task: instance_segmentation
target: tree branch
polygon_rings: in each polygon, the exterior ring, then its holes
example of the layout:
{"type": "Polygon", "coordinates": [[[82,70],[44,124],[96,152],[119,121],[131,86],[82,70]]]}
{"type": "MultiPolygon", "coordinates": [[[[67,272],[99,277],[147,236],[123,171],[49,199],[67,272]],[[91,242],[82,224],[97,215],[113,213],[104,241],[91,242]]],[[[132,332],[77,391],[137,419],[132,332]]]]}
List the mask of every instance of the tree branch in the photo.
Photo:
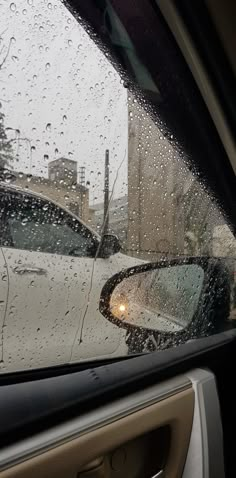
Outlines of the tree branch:
{"type": "Polygon", "coordinates": [[[4,29],[2,33],[0,33],[0,39],[2,39],[2,37],[8,29],[7,27],[5,30],[4,29]]]}
{"type": "Polygon", "coordinates": [[[29,144],[31,141],[31,140],[27,138],[24,138],[18,137],[16,138],[12,138],[14,139],[7,140],[7,144],[8,143],[19,141],[27,141],[29,144]]]}
{"type": "Polygon", "coordinates": [[[9,55],[11,44],[11,40],[12,42],[11,38],[8,45],[7,51],[5,56],[0,64],[0,70],[1,70],[7,59],[9,55]]]}

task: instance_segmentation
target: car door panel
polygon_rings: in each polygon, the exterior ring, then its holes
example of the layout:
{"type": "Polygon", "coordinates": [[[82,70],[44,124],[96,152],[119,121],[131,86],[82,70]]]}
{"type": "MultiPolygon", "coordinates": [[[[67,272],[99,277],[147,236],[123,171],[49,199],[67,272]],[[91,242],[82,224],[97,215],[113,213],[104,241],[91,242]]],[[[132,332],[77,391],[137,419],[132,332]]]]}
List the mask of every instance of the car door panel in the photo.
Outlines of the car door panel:
{"type": "Polygon", "coordinates": [[[116,327],[108,323],[98,310],[100,292],[107,278],[117,272],[117,262],[103,259],[95,260],[88,248],[96,241],[91,232],[80,221],[58,206],[47,200],[40,197],[12,190],[7,190],[0,195],[4,221],[3,251],[7,265],[9,277],[9,299],[6,314],[6,329],[4,333],[4,358],[3,369],[9,371],[17,370],[20,362],[21,369],[47,366],[48,363],[55,365],[86,359],[99,355],[105,357],[116,352],[120,344],[123,348],[117,353],[126,354],[125,334],[116,327]],[[70,254],[71,250],[76,248],[77,243],[77,254],[70,254]]]}
{"type": "Polygon", "coordinates": [[[235,333],[231,332],[200,340],[159,353],[152,354],[70,374],[37,380],[26,382],[23,376],[19,377],[21,384],[7,376],[1,387],[0,404],[1,425],[0,436],[2,442],[0,462],[0,469],[2,477],[41,476],[78,477],[80,472],[91,472],[82,476],[112,476],[111,464],[113,454],[115,463],[121,459],[123,476],[152,477],[164,469],[164,476],[205,477],[224,478],[223,438],[221,416],[224,424],[224,448],[229,454],[233,447],[232,436],[227,424],[234,423],[234,401],[225,400],[224,392],[230,384],[229,365],[235,345],[235,333]],[[152,448],[150,443],[156,443],[154,459],[150,455],[152,448]],[[148,452],[140,453],[139,442],[148,452]],[[129,463],[132,471],[126,474],[129,463]],[[144,469],[148,471],[147,475],[143,474],[144,469]],[[164,444],[164,452],[160,446],[164,444]],[[153,468],[147,468],[151,463],[153,468]]]}
{"type": "MultiPolygon", "coordinates": [[[[127,354],[127,346],[125,342],[125,331],[108,322],[105,318],[99,311],[99,301],[102,288],[108,278],[112,276],[123,267],[126,261],[126,256],[121,254],[123,261],[123,265],[121,260],[117,261],[116,256],[106,259],[97,258],[91,268],[91,273],[90,280],[86,285],[86,305],[82,314],[84,318],[74,344],[72,355],[72,360],[77,362],[80,358],[87,359],[91,359],[98,356],[105,357],[112,354],[123,355],[127,354]]],[[[135,261],[133,258],[133,266],[135,261]]]]}
{"type": "Polygon", "coordinates": [[[1,476],[5,478],[38,477],[90,477],[111,478],[115,477],[146,478],[155,476],[172,478],[205,477],[224,478],[224,468],[221,419],[215,377],[211,372],[198,369],[127,396],[122,399],[116,400],[89,413],[73,419],[24,441],[3,451],[0,461],[1,476]]]}
{"type": "MultiPolygon", "coordinates": [[[[177,478],[181,476],[191,433],[194,405],[194,395],[191,383],[185,376],[175,379],[113,403],[77,420],[77,422],[69,422],[60,428],[51,431],[55,438],[58,433],[57,446],[48,443],[49,435],[31,440],[31,455],[33,448],[35,457],[28,460],[23,466],[19,465],[4,472],[0,476],[42,476],[53,476],[64,477],[87,476],[85,470],[93,467],[93,461],[101,457],[103,462],[100,474],[94,471],[90,476],[113,477],[113,476],[148,477],[160,472],[163,465],[168,476],[177,478]],[[44,453],[38,453],[36,442],[44,441],[44,453]],[[67,428],[67,437],[71,434],[73,438],[64,443],[59,444],[67,428]],[[153,440],[157,442],[153,447],[153,440]],[[49,450],[45,449],[45,442],[49,450]],[[162,446],[164,441],[166,448],[162,446]],[[175,445],[181,442],[181,446],[175,445]]],[[[27,454],[27,442],[22,446],[27,454]]]]}
{"type": "MultiPolygon", "coordinates": [[[[9,293],[4,332],[4,360],[8,371],[19,369],[19,361],[22,369],[32,367],[42,367],[47,365],[49,361],[53,364],[68,363],[70,359],[73,342],[81,321],[83,309],[85,305],[86,297],[81,288],[81,279],[78,264],[73,258],[53,254],[22,250],[11,248],[2,248],[6,260],[9,277],[9,293]]],[[[89,269],[85,265],[86,260],[82,258],[83,266],[83,281],[89,281],[89,269]]]]}
{"type": "Polygon", "coordinates": [[[118,355],[124,355],[127,350],[124,331],[109,323],[98,310],[99,299],[102,287],[108,277],[117,272],[117,263],[102,259],[98,259],[93,268],[93,258],[64,256],[55,254],[21,250],[12,248],[3,248],[4,255],[7,263],[10,284],[8,306],[6,314],[5,355],[9,371],[18,368],[18,360],[21,360],[22,369],[31,365],[41,367],[46,366],[49,360],[53,364],[66,363],[99,356],[106,357],[118,351],[118,355]],[[8,350],[12,351],[11,356],[6,355],[8,350]],[[19,356],[18,351],[24,352],[19,356]],[[22,343],[26,344],[22,350],[22,343]],[[30,349],[28,344],[32,345],[30,349]]]}
{"type": "Polygon", "coordinates": [[[87,285],[87,305],[83,313],[84,319],[75,341],[72,353],[72,361],[77,362],[81,357],[84,359],[91,359],[98,356],[103,357],[107,357],[108,355],[123,356],[127,354],[128,348],[125,341],[126,331],[108,322],[99,311],[99,306],[100,296],[103,286],[110,277],[125,268],[134,266],[145,262],[137,258],[130,257],[121,253],[112,256],[108,259],[96,258],[91,271],[90,289],[87,285]]]}
{"type": "Polygon", "coordinates": [[[3,345],[4,337],[5,323],[5,319],[7,304],[8,296],[9,280],[7,268],[6,266],[6,262],[1,248],[0,251],[0,281],[1,285],[0,290],[0,371],[3,365],[3,345]]]}

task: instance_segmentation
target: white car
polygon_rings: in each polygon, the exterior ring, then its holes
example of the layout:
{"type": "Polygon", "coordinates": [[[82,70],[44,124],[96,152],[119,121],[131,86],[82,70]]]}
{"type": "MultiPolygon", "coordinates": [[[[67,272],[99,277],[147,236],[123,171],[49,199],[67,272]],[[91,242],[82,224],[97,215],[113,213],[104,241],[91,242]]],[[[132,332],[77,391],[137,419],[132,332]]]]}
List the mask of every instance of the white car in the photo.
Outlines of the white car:
{"type": "Polygon", "coordinates": [[[76,362],[81,360],[125,354],[127,347],[125,341],[125,331],[112,324],[103,317],[98,310],[99,301],[101,290],[107,279],[122,269],[137,264],[138,260],[117,252],[117,243],[114,236],[107,236],[107,245],[100,247],[100,252],[94,260],[101,239],[74,215],[46,198],[9,186],[1,185],[0,190],[0,214],[1,228],[0,261],[1,286],[0,293],[0,343],[1,371],[10,371],[76,362]],[[108,251],[109,241],[112,250],[108,251]]]}

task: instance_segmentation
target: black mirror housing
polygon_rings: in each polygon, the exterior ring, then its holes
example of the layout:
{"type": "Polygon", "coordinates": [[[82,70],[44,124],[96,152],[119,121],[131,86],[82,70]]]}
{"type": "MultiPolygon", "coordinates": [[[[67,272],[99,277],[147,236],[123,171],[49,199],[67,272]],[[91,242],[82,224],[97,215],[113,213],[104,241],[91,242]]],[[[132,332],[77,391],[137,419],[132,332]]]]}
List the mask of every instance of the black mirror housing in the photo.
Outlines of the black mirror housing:
{"type": "MultiPolygon", "coordinates": [[[[230,311],[230,273],[227,262],[223,259],[202,257],[188,257],[162,261],[155,263],[146,263],[124,270],[110,278],[105,285],[102,290],[100,298],[99,310],[106,319],[118,326],[126,329],[130,340],[140,345],[136,352],[143,352],[141,342],[147,341],[148,337],[152,336],[153,340],[160,344],[168,344],[171,346],[172,341],[176,343],[183,343],[188,340],[218,332],[225,327],[222,322],[227,321],[230,311]],[[156,271],[161,271],[164,269],[171,271],[177,267],[198,266],[202,271],[203,279],[196,310],[194,310],[191,320],[187,325],[181,328],[175,327],[175,330],[155,329],[149,324],[146,326],[144,321],[140,322],[140,316],[139,309],[134,308],[135,312],[130,320],[120,316],[112,303],[112,298],[115,292],[120,290],[120,286],[124,283],[124,296],[119,304],[123,310],[130,308],[130,292],[132,288],[128,285],[133,283],[133,277],[136,283],[136,278],[142,280],[142,276],[156,271]],[[127,278],[132,282],[126,282],[127,278]]],[[[138,304],[142,304],[143,296],[140,303],[138,304]]],[[[169,280],[169,285],[173,283],[169,280]]]]}
{"type": "Polygon", "coordinates": [[[100,248],[99,249],[99,253],[98,257],[106,259],[113,255],[117,253],[121,250],[121,246],[119,240],[117,236],[113,234],[104,234],[101,240],[100,248]]]}

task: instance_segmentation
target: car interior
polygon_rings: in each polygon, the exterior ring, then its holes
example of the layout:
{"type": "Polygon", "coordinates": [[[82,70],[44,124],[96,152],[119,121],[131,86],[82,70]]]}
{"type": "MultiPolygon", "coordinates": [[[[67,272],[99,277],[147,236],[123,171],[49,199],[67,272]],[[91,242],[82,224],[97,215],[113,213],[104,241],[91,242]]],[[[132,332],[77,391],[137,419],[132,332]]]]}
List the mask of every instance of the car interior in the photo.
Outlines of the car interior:
{"type": "MultiPolygon", "coordinates": [[[[234,327],[229,326],[209,336],[194,337],[183,344],[147,354],[142,351],[126,357],[92,361],[0,375],[0,478],[126,478],[232,478],[236,477],[235,450],[236,407],[233,382],[236,353],[236,333],[234,327]]],[[[173,131],[190,159],[191,166],[211,191],[228,219],[232,231],[236,231],[235,187],[236,157],[235,50],[236,36],[234,23],[236,8],[235,1],[207,0],[189,2],[185,0],[132,0],[125,2],[118,0],[67,0],[66,5],[73,15],[88,28],[89,34],[100,47],[105,49],[110,59],[136,94],[144,96],[154,118],[161,117],[168,131],[173,131]]],[[[219,314],[219,310],[212,307],[213,314],[219,314]]],[[[220,310],[224,322],[224,310],[220,310]]]]}

